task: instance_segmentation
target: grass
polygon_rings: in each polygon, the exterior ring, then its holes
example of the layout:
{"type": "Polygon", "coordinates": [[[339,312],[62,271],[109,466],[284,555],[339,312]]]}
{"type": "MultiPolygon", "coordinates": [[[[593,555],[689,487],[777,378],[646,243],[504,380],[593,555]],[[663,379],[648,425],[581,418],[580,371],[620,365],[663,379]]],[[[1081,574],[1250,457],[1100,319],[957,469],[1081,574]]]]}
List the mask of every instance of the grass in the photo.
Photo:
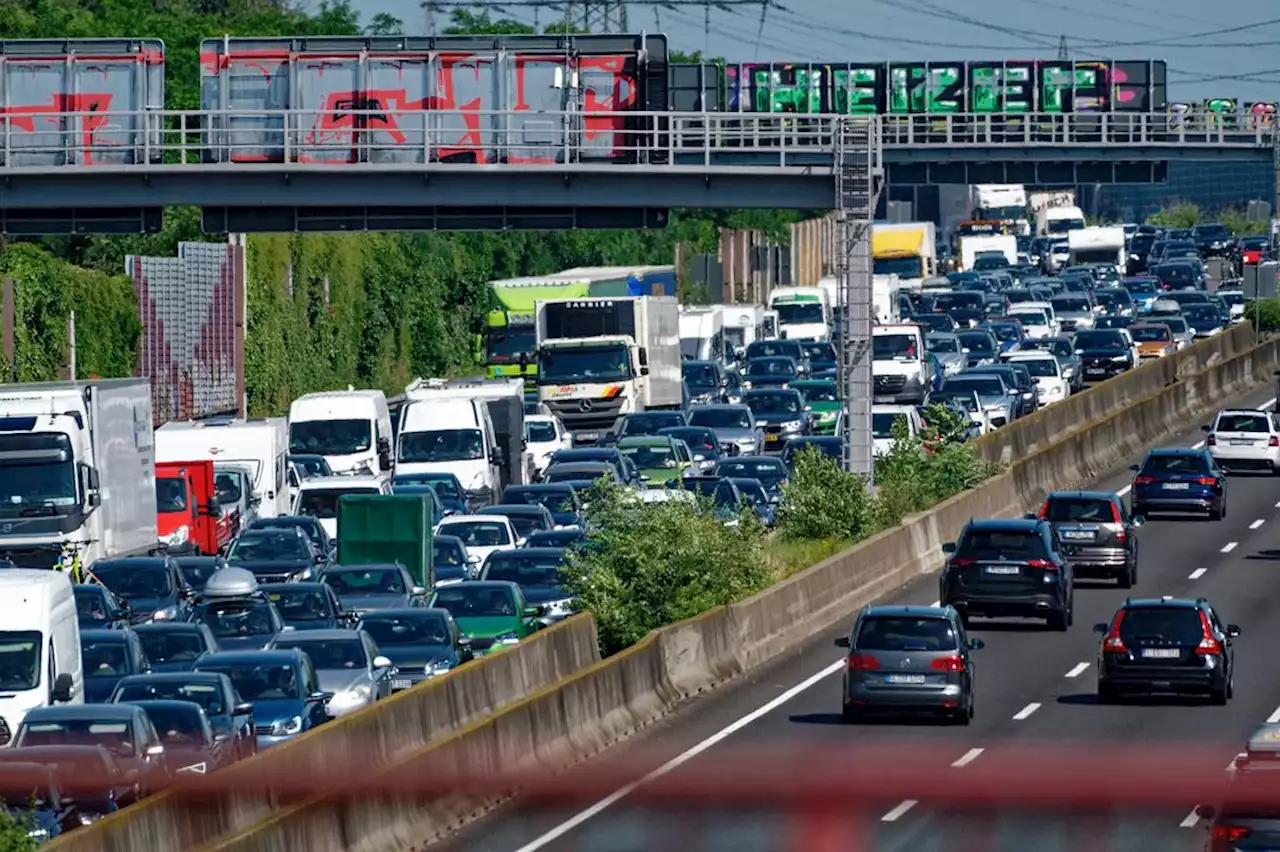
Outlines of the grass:
{"type": "Polygon", "coordinates": [[[765,545],[765,557],[774,568],[779,581],[784,580],[828,558],[849,546],[849,542],[838,539],[804,540],[784,540],[772,535],[765,545]]]}

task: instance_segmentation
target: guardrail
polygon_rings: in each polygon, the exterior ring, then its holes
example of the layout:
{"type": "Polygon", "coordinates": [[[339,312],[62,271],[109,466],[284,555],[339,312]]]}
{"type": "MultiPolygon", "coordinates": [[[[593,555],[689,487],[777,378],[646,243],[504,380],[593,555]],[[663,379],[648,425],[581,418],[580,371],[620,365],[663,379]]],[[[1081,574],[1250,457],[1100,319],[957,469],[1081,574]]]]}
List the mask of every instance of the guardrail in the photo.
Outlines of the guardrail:
{"type": "Polygon", "coordinates": [[[979,114],[880,116],[657,112],[427,110],[397,111],[372,109],[331,111],[282,109],[278,110],[107,111],[93,112],[12,111],[0,115],[0,173],[105,167],[167,167],[200,164],[289,164],[311,166],[438,164],[508,165],[625,164],[709,167],[741,165],[810,166],[834,152],[837,134],[874,140],[883,148],[992,149],[1036,148],[1177,149],[1271,149],[1274,125],[1251,117],[1170,115],[1165,113],[979,114]]]}

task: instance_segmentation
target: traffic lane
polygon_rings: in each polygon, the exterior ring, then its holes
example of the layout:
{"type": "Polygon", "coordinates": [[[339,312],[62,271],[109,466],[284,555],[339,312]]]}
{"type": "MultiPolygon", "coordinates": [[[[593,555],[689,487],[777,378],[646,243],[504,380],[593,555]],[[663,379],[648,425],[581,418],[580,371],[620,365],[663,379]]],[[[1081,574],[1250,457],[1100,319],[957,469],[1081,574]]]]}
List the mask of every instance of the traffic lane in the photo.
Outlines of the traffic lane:
{"type": "MultiPolygon", "coordinates": [[[[774,743],[798,737],[833,738],[833,742],[846,743],[852,736],[893,738],[905,736],[955,740],[956,746],[940,748],[939,758],[946,766],[965,757],[969,750],[963,740],[989,734],[1009,719],[996,713],[995,707],[1012,707],[1010,714],[1025,706],[1019,699],[1044,685],[1022,683],[1022,675],[1050,672],[1042,661],[1010,662],[1017,677],[1001,676],[1003,666],[994,659],[1005,645],[1013,649],[1039,634],[1047,646],[1088,631],[1092,623],[1084,620],[1083,594],[1077,600],[1076,626],[1067,634],[1044,634],[1034,625],[974,632],[988,641],[988,646],[976,656],[980,674],[978,717],[969,728],[951,728],[933,725],[862,725],[856,729],[832,724],[838,711],[841,658],[832,641],[841,628],[815,638],[745,679],[691,701],[685,708],[597,759],[620,759],[653,770],[708,743],[713,743],[689,759],[698,759],[728,739],[734,746],[755,740],[774,743]],[[757,735],[761,728],[770,728],[767,737],[757,735]],[[731,735],[715,739],[732,727],[731,735]]],[[[586,829],[578,827],[551,840],[542,840],[577,814],[573,811],[539,811],[510,806],[489,815],[438,848],[450,850],[519,850],[526,852],[580,839],[586,829]]],[[[929,605],[937,600],[937,576],[922,577],[879,603],[929,605]]],[[[1132,476],[1125,464],[1092,487],[1125,493],[1132,476]]],[[[1188,446],[1203,442],[1198,426],[1164,442],[1163,446],[1188,446]]],[[[1230,407],[1259,407],[1272,397],[1264,390],[1230,401],[1230,407]]],[[[1143,549],[1139,587],[1150,581],[1150,550],[1143,549]]],[[[1214,525],[1237,524],[1239,514],[1233,504],[1226,519],[1214,525]]],[[[1204,534],[1187,535],[1185,541],[1208,547],[1204,534]]],[[[1144,531],[1165,527],[1165,522],[1154,520],[1144,531]]],[[[1175,555],[1192,545],[1185,543],[1172,551],[1175,555]]]]}

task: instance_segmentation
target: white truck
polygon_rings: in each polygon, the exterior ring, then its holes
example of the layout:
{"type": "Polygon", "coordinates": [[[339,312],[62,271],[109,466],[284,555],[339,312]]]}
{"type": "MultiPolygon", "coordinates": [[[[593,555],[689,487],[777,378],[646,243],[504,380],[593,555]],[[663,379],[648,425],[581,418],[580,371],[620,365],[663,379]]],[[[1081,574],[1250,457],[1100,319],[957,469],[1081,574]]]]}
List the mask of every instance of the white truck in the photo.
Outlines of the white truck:
{"type": "Polygon", "coordinates": [[[152,405],[149,382],[140,378],[0,385],[0,555],[19,567],[49,569],[66,566],[77,556],[84,567],[102,558],[148,554],[158,550],[152,405]]]}
{"type": "Polygon", "coordinates": [[[1088,227],[1070,231],[1068,235],[1069,264],[1104,264],[1114,266],[1119,274],[1123,276],[1126,272],[1126,244],[1123,226],[1113,227],[1088,227]]]}
{"type": "Polygon", "coordinates": [[[1017,265],[1017,238],[1012,235],[987,235],[981,236],[976,235],[960,237],[961,266],[963,270],[974,270],[975,260],[978,254],[984,252],[999,252],[1007,258],[1010,265],[1017,265]]]}
{"type": "Polygon", "coordinates": [[[718,306],[724,313],[724,333],[731,360],[742,359],[747,346],[759,339],[763,339],[764,310],[762,306],[750,304],[723,304],[718,306]]]}
{"type": "Polygon", "coordinates": [[[873,404],[923,405],[931,389],[932,379],[922,327],[914,322],[872,326],[873,404]]]}
{"type": "Polygon", "coordinates": [[[593,444],[609,431],[621,415],[655,409],[679,410],[683,401],[683,379],[677,301],[660,295],[623,298],[539,301],[536,305],[539,398],[574,437],[574,445],[593,444]]]}
{"type": "Polygon", "coordinates": [[[873,223],[872,228],[873,275],[893,275],[898,276],[900,288],[919,290],[924,280],[937,276],[936,226],[931,222],[911,222],[907,223],[873,223]]]}
{"type": "Polygon", "coordinates": [[[164,424],[156,432],[156,458],[161,462],[213,460],[215,470],[215,492],[224,508],[229,511],[238,510],[245,526],[255,517],[270,518],[289,514],[292,510],[288,476],[289,435],[287,418],[251,418],[199,421],[176,421],[164,424]],[[249,493],[242,492],[245,481],[249,486],[249,493]]]}
{"type": "Polygon", "coordinates": [[[785,339],[805,341],[827,340],[830,335],[832,315],[832,300],[828,289],[822,286],[774,288],[769,295],[769,307],[778,313],[780,336],[785,339]]]}
{"type": "Polygon", "coordinates": [[[1033,193],[1033,213],[1036,222],[1035,233],[1039,236],[1059,236],[1067,234],[1071,231],[1085,228],[1087,224],[1083,211],[1076,205],[1075,190],[1061,190],[1056,191],[1033,193]]]}
{"type": "Polygon", "coordinates": [[[872,292],[873,322],[880,323],[895,323],[901,319],[898,301],[899,290],[903,289],[901,281],[896,274],[874,274],[872,278],[872,292]]]}
{"type": "Polygon", "coordinates": [[[386,397],[381,390],[348,390],[305,394],[292,402],[289,413],[290,451],[296,453],[314,453],[324,456],[332,472],[339,475],[370,475],[391,470],[391,421],[386,397]]]}
{"type": "Polygon", "coordinates": [[[679,315],[680,344],[682,357],[687,360],[707,360],[720,361],[725,360],[724,311],[720,308],[715,306],[681,307],[679,315]]]}
{"type": "Polygon", "coordinates": [[[1008,226],[1009,233],[1015,235],[1030,235],[1030,225],[1028,215],[1028,199],[1025,185],[1015,185],[981,184],[971,186],[971,206],[974,219],[985,221],[996,221],[1008,226]]]}

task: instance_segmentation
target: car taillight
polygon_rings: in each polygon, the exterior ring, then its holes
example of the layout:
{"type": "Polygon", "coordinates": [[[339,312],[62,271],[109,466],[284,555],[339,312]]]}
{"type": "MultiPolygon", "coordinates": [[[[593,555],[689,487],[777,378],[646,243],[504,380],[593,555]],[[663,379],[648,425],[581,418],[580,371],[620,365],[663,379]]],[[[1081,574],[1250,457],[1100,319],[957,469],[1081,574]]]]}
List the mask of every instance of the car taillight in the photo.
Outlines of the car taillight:
{"type": "Polygon", "coordinates": [[[1269,447],[1280,447],[1280,436],[1273,435],[1269,437],[1268,444],[1269,447]]]}
{"type": "Polygon", "coordinates": [[[1224,841],[1232,843],[1248,837],[1252,834],[1252,829],[1241,826],[1220,825],[1220,824],[1213,827],[1211,835],[1213,840],[1224,841]]]}
{"type": "Polygon", "coordinates": [[[1057,566],[1048,560],[1040,559],[1030,559],[1025,563],[1028,567],[1051,570],[1056,570],[1057,566]]]}
{"type": "Polygon", "coordinates": [[[1114,618],[1109,631],[1103,642],[1102,648],[1104,652],[1119,653],[1126,653],[1128,649],[1121,638],[1119,631],[1124,615],[1124,610],[1119,610],[1114,618]]]}
{"type": "Polygon", "coordinates": [[[860,671],[877,670],[880,666],[878,659],[873,656],[861,654],[853,654],[848,657],[847,666],[850,671],[860,671]]]}
{"type": "Polygon", "coordinates": [[[1137,476],[1134,480],[1134,485],[1142,485],[1153,484],[1158,480],[1154,477],[1148,476],[1137,476]]]}
{"type": "Polygon", "coordinates": [[[1221,655],[1223,651],[1221,643],[1214,636],[1211,624],[1207,615],[1203,610],[1199,612],[1201,622],[1203,637],[1196,649],[1196,654],[1207,655],[1221,655]]]}
{"type": "Polygon", "coordinates": [[[977,566],[977,559],[957,557],[950,560],[951,567],[958,568],[967,568],[977,566]]]}
{"type": "Polygon", "coordinates": [[[1037,513],[1037,519],[1043,519],[1047,518],[1048,511],[1049,507],[1049,502],[1050,501],[1046,500],[1039,509],[1037,513]]]}
{"type": "Polygon", "coordinates": [[[1201,477],[1196,480],[1197,484],[1205,486],[1218,486],[1218,479],[1215,477],[1201,477]]]}
{"type": "Polygon", "coordinates": [[[947,672],[965,672],[965,662],[957,653],[934,659],[930,665],[930,669],[947,672]]]}
{"type": "Polygon", "coordinates": [[[1215,435],[1210,434],[1206,439],[1206,446],[1216,446],[1217,443],[1215,435]]]}
{"type": "Polygon", "coordinates": [[[1113,500],[1110,504],[1112,510],[1113,522],[1121,527],[1114,536],[1116,541],[1127,541],[1127,533],[1124,527],[1123,519],[1118,505],[1113,500]]]}

